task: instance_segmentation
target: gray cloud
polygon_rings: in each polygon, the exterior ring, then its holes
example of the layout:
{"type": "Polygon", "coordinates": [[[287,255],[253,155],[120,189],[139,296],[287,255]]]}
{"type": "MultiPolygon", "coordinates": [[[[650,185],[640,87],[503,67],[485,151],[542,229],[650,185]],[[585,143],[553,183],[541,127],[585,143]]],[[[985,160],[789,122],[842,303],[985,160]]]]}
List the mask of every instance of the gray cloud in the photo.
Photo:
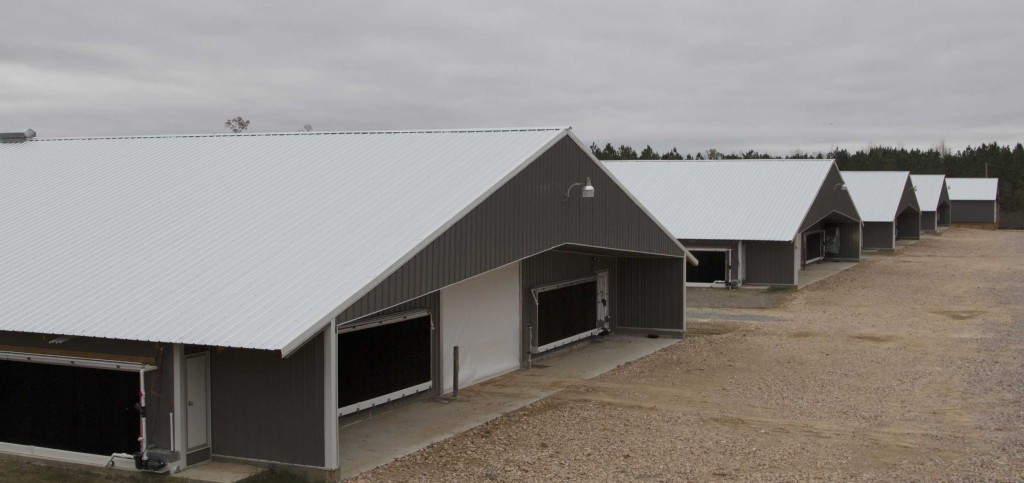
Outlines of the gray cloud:
{"type": "Polygon", "coordinates": [[[443,3],[344,2],[23,2],[7,7],[0,21],[0,129],[35,128],[44,137],[157,133],[222,132],[222,120],[240,114],[252,120],[253,131],[294,131],[307,122],[319,130],[572,125],[583,140],[653,146],[661,150],[676,146],[682,151],[759,149],[778,153],[880,144],[927,147],[945,139],[949,145],[1024,141],[1023,68],[1018,59],[1024,35],[1018,24],[1024,13],[1022,1],[904,1],[485,2],[462,0],[443,3]]]}

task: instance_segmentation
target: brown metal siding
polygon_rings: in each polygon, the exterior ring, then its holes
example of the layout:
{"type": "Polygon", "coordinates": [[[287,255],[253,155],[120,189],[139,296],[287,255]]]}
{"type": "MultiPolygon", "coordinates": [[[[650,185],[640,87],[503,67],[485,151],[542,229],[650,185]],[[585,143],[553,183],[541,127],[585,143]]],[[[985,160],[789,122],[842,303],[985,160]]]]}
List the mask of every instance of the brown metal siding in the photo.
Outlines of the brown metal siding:
{"type": "Polygon", "coordinates": [[[686,261],[681,259],[622,258],[618,260],[617,283],[617,290],[613,289],[619,308],[615,327],[625,328],[656,329],[682,331],[685,327],[685,287],[686,261]]]}
{"type": "Polygon", "coordinates": [[[49,344],[49,341],[57,337],[53,335],[0,331],[0,345],[9,347],[10,351],[18,347],[69,351],[64,355],[75,356],[74,353],[91,354],[101,358],[103,353],[118,356],[138,356],[152,359],[152,363],[158,366],[157,370],[146,373],[145,381],[147,413],[147,434],[150,443],[155,444],[161,449],[171,448],[169,415],[173,408],[173,352],[171,344],[83,337],[76,337],[59,344],[49,344]]]}
{"type": "Polygon", "coordinates": [[[322,332],[287,359],[283,359],[279,352],[243,349],[227,349],[211,351],[211,424],[213,453],[217,455],[322,467],[324,463],[324,342],[322,332]]]}
{"type": "Polygon", "coordinates": [[[834,188],[844,182],[837,167],[834,164],[829,173],[826,177],[816,197],[802,223],[800,232],[804,232],[810,227],[824,219],[833,213],[838,213],[854,221],[861,221],[848,191],[834,188]]]}
{"type": "Polygon", "coordinates": [[[568,243],[676,256],[682,256],[681,250],[596,164],[576,143],[566,137],[550,148],[537,159],[337,318],[340,323],[369,314],[501,266],[568,243]],[[571,183],[584,181],[588,176],[591,180],[597,195],[591,199],[582,199],[578,186],[567,201],[561,201],[571,183]]]}
{"type": "Polygon", "coordinates": [[[744,241],[746,279],[744,283],[757,284],[780,285],[796,285],[794,278],[795,248],[793,242],[764,241],[744,241]]]}
{"type": "Polygon", "coordinates": [[[995,215],[995,202],[991,201],[980,201],[970,200],[962,201],[958,200],[951,202],[951,220],[955,223],[992,223],[996,222],[995,215]]]}
{"type": "Polygon", "coordinates": [[[732,250],[731,268],[730,273],[732,280],[739,280],[740,276],[739,242],[734,240],[679,240],[688,250],[699,250],[703,248],[723,248],[732,250]]]}
{"type": "Polygon", "coordinates": [[[863,228],[863,249],[894,249],[894,223],[884,222],[865,222],[863,228]]]}

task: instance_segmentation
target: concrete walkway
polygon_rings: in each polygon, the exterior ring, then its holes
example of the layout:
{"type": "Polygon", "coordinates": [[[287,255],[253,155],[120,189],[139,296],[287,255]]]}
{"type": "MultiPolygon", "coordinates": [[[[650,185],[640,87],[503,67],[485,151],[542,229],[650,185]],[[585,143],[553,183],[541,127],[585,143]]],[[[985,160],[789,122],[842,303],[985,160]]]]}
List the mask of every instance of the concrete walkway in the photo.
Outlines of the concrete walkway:
{"type": "Polygon", "coordinates": [[[597,339],[582,347],[537,363],[530,370],[519,370],[461,390],[458,399],[453,401],[439,398],[416,400],[387,412],[354,422],[342,421],[339,442],[340,466],[339,477],[344,478],[354,476],[520,408],[555,393],[580,381],[595,377],[628,362],[645,356],[676,343],[677,339],[654,339],[617,335],[597,339]]]}
{"type": "Polygon", "coordinates": [[[186,469],[180,472],[169,475],[170,477],[190,482],[217,483],[234,483],[266,470],[263,468],[245,464],[220,461],[209,461],[186,469]]]}
{"type": "Polygon", "coordinates": [[[851,268],[855,266],[857,262],[837,262],[823,261],[805,266],[799,273],[799,280],[798,289],[802,289],[808,286],[851,268]]]}

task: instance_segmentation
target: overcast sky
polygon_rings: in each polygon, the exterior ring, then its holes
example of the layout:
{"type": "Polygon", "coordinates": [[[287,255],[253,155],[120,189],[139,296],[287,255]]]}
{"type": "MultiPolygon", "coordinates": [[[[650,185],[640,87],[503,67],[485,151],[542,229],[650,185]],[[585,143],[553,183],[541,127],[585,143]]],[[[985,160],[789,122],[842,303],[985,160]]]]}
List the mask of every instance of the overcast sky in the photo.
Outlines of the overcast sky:
{"type": "Polygon", "coordinates": [[[1024,1],[843,1],[485,2],[256,2],[188,1],[52,2],[34,0],[5,3],[0,20],[0,130],[36,129],[41,137],[222,132],[224,119],[240,115],[252,121],[250,131],[295,131],[308,122],[316,130],[358,130],[568,125],[586,142],[678,147],[681,152],[759,150],[776,154],[884,144],[918,147],[1024,141],[1024,1]]]}

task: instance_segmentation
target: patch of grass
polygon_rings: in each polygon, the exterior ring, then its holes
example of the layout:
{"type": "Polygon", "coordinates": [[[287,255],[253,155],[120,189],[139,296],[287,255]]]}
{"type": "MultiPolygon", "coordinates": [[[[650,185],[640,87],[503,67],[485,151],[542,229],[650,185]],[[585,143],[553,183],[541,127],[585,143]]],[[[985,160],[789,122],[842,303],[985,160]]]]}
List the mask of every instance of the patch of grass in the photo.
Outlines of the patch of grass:
{"type": "Polygon", "coordinates": [[[150,479],[144,477],[156,475],[138,475],[112,470],[64,467],[5,457],[0,459],[0,482],[49,483],[79,482],[84,483],[103,483],[107,482],[122,483],[135,483],[150,479]]]}

